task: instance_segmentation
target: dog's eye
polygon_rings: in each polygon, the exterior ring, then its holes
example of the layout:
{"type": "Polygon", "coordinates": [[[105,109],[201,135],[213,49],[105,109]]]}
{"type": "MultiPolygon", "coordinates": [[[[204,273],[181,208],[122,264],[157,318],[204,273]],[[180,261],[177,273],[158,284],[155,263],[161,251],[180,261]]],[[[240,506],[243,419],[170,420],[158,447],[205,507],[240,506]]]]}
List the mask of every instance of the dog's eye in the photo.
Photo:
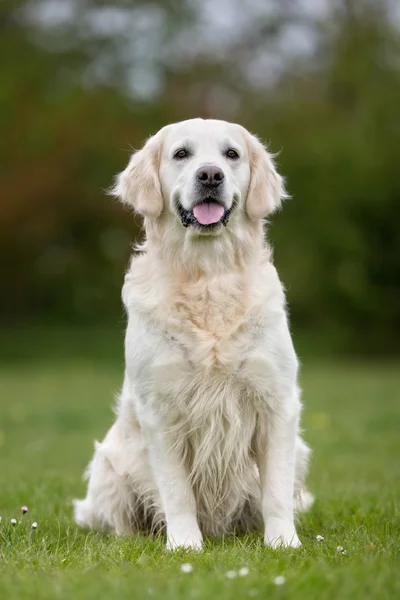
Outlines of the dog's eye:
{"type": "Polygon", "coordinates": [[[183,148],[181,148],[175,152],[174,157],[176,159],[183,159],[189,156],[189,154],[187,150],[183,148]]]}
{"type": "Polygon", "coordinates": [[[226,151],[226,156],[231,159],[233,159],[235,160],[239,158],[239,155],[237,151],[231,148],[226,151]]]}

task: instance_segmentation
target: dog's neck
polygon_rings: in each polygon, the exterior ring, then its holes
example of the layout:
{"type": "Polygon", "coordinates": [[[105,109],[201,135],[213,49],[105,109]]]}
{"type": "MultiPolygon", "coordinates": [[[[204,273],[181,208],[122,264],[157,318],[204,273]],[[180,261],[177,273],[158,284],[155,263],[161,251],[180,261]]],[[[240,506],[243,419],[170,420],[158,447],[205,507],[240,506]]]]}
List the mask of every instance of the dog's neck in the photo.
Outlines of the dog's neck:
{"type": "Polygon", "coordinates": [[[140,249],[155,257],[163,266],[166,272],[172,272],[177,277],[189,280],[219,276],[229,273],[242,271],[246,272],[250,266],[270,259],[271,251],[265,239],[263,226],[262,222],[252,223],[245,229],[228,228],[220,235],[214,237],[183,235],[179,229],[160,224],[155,221],[145,221],[146,240],[140,249]]]}

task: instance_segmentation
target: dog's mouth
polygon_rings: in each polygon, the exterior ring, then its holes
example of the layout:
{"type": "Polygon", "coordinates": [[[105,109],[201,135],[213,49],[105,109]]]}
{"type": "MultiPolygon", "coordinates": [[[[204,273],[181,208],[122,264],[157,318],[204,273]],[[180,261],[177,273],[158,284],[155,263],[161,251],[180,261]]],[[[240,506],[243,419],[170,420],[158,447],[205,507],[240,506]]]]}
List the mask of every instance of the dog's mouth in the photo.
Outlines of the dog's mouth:
{"type": "Polygon", "coordinates": [[[228,209],[220,202],[210,197],[208,197],[196,204],[191,210],[186,210],[178,201],[177,206],[183,227],[193,226],[199,229],[205,229],[209,230],[217,227],[220,225],[226,226],[229,220],[230,215],[232,211],[232,207],[228,209]]]}

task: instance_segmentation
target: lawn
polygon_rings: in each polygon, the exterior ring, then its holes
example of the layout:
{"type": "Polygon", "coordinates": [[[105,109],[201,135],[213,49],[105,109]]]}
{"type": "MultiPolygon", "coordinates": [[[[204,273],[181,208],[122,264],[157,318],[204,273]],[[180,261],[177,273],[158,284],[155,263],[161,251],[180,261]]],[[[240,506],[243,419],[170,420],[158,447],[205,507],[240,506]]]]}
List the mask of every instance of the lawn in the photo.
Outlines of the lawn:
{"type": "Polygon", "coordinates": [[[350,363],[303,358],[302,384],[304,392],[303,424],[306,438],[314,452],[309,482],[317,500],[312,512],[300,518],[299,531],[303,546],[300,550],[272,551],[263,547],[261,537],[254,535],[228,539],[208,540],[203,554],[165,553],[163,539],[118,539],[78,530],[72,520],[71,499],[84,493],[82,472],[91,454],[94,438],[101,438],[112,421],[111,404],[121,382],[122,371],[120,338],[96,333],[87,336],[50,332],[36,338],[30,334],[12,346],[2,335],[2,346],[9,349],[0,369],[0,579],[0,598],[64,599],[155,598],[171,599],[280,598],[352,598],[400,598],[400,525],[398,501],[400,489],[400,363],[350,363]],[[189,562],[193,572],[183,573],[180,567],[189,562]],[[21,517],[21,505],[29,506],[28,514],[21,517]],[[238,575],[238,570],[246,567],[249,573],[238,575]],[[275,581],[279,575],[285,579],[279,586],[275,581]],[[35,520],[39,524],[36,530],[30,526],[35,520]]]}

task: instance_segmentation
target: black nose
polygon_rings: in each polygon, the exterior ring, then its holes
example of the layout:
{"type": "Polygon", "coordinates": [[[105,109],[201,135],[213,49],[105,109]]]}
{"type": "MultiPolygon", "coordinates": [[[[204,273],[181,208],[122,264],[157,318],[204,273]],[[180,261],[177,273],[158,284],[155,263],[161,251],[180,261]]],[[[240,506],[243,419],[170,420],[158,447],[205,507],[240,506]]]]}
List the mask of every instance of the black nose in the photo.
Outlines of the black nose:
{"type": "Polygon", "coordinates": [[[207,186],[216,187],[223,181],[224,177],[224,173],[219,167],[211,165],[204,165],[198,169],[196,176],[198,181],[207,186]]]}

